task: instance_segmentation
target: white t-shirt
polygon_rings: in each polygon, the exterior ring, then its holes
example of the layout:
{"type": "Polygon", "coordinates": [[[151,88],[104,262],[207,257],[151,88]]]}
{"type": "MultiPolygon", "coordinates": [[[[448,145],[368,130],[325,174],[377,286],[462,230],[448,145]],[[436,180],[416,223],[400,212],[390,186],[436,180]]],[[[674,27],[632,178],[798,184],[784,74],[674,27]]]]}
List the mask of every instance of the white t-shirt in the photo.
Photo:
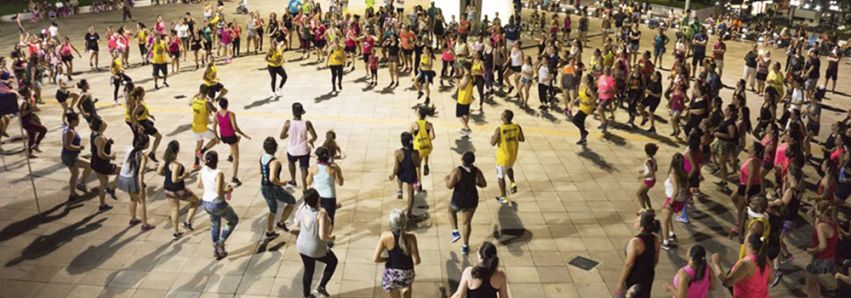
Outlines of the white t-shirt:
{"type": "Polygon", "coordinates": [[[214,202],[219,199],[218,188],[216,184],[216,180],[217,176],[220,171],[217,169],[212,169],[205,166],[200,171],[199,175],[203,185],[203,190],[204,190],[202,198],[203,201],[214,202]]]}
{"type": "Polygon", "coordinates": [[[189,37],[188,30],[189,29],[188,25],[184,24],[179,24],[175,25],[174,29],[176,32],[178,37],[180,38],[184,38],[189,37]]]}
{"type": "Polygon", "coordinates": [[[50,27],[49,25],[48,31],[50,35],[50,37],[57,37],[58,35],[58,30],[59,30],[57,26],[55,26],[51,25],[50,27]]]}
{"type": "Polygon", "coordinates": [[[549,83],[550,79],[550,72],[548,67],[546,66],[540,66],[538,70],[538,79],[539,83],[549,83]]]}

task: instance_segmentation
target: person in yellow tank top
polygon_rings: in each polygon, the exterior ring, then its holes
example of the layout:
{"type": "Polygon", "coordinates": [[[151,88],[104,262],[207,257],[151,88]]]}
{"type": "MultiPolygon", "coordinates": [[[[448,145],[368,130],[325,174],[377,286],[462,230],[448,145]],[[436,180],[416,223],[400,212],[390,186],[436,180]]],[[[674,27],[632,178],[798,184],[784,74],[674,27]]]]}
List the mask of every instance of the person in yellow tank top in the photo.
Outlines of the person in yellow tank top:
{"type": "MultiPolygon", "coordinates": [[[[417,110],[419,118],[410,126],[411,133],[414,137],[414,149],[418,151],[421,160],[420,164],[422,165],[422,176],[428,176],[430,172],[428,161],[430,154],[433,150],[433,146],[432,142],[436,137],[432,123],[425,119],[428,114],[427,109],[421,108],[417,110]]],[[[416,188],[421,192],[422,190],[422,186],[420,182],[417,182],[416,188]]],[[[420,172],[420,167],[416,169],[420,172]]]]}
{"type": "Polygon", "coordinates": [[[485,83],[484,70],[484,62],[480,53],[476,52],[473,56],[471,71],[474,81],[475,86],[478,92],[480,100],[479,103],[479,111],[482,112],[485,97],[484,90],[485,83]]]}
{"type": "Polygon", "coordinates": [[[149,50],[151,51],[152,55],[151,62],[153,70],[153,76],[155,87],[155,89],[159,89],[158,81],[160,72],[162,75],[163,83],[166,87],[170,87],[167,82],[168,72],[168,66],[167,47],[165,41],[163,41],[159,35],[154,35],[154,42],[150,46],[149,50]]]}
{"type": "Polygon", "coordinates": [[[588,132],[585,127],[585,123],[586,117],[594,111],[597,100],[595,91],[589,87],[591,79],[591,74],[583,76],[579,87],[577,96],[574,105],[579,107],[571,120],[576,127],[580,130],[580,139],[576,144],[581,145],[585,145],[588,132]]]}
{"type": "Polygon", "coordinates": [[[473,101],[473,88],[474,82],[471,73],[472,64],[468,62],[463,64],[462,71],[462,75],[460,80],[457,84],[457,94],[456,117],[460,119],[463,128],[460,131],[462,137],[468,137],[471,132],[468,124],[470,112],[470,106],[473,101]]]}
{"type": "Polygon", "coordinates": [[[214,59],[210,59],[207,64],[204,72],[202,76],[203,85],[207,86],[207,97],[216,101],[220,98],[224,97],[229,91],[219,82],[218,74],[214,59]]]}
{"type": "Polygon", "coordinates": [[[525,142],[525,138],[522,129],[519,125],[512,122],[514,114],[511,110],[504,110],[501,116],[502,123],[495,131],[491,138],[491,144],[497,147],[496,154],[496,174],[500,191],[500,195],[495,199],[501,204],[506,204],[510,202],[510,198],[507,196],[506,189],[505,176],[508,176],[511,184],[511,194],[518,192],[514,177],[513,166],[518,156],[519,142],[525,142]]]}
{"type": "Polygon", "coordinates": [[[119,53],[117,51],[112,54],[113,60],[110,66],[110,70],[112,74],[111,83],[114,87],[113,93],[114,97],[114,101],[117,106],[118,104],[118,92],[121,86],[123,86],[127,83],[132,82],[132,79],[127,76],[124,69],[122,59],[119,53]]]}
{"type": "Polygon", "coordinates": [[[342,91],[342,84],[343,70],[346,60],[346,55],[342,48],[336,43],[332,43],[332,49],[327,61],[326,64],[330,69],[332,76],[331,80],[332,82],[332,92],[337,92],[337,88],[342,91]]]}
{"type": "MultiPolygon", "coordinates": [[[[129,119],[128,124],[131,128],[134,134],[142,133],[154,137],[154,141],[148,154],[148,158],[154,162],[159,162],[156,158],[156,151],[160,142],[161,142],[162,136],[155,127],[153,120],[157,119],[152,115],[151,115],[148,107],[144,100],[145,93],[143,88],[137,86],[132,92],[132,96],[128,96],[136,103],[130,108],[128,108],[125,117],[129,119]]],[[[128,107],[132,106],[129,103],[128,107]]]]}
{"type": "Polygon", "coordinates": [[[285,62],[282,49],[278,47],[277,43],[270,43],[270,49],[266,56],[267,69],[271,78],[271,90],[272,94],[271,97],[276,98],[282,96],[282,89],[287,80],[288,77],[282,63],[285,62]],[[276,82],[279,75],[282,78],[276,90],[276,82]]]}
{"type": "Polygon", "coordinates": [[[742,222],[739,228],[742,235],[739,239],[740,242],[738,254],[738,259],[744,258],[746,254],[746,250],[744,244],[744,240],[751,234],[761,234],[766,243],[767,242],[772,232],[770,228],[769,216],[766,212],[768,205],[767,199],[764,196],[758,195],[750,198],[750,203],[747,208],[746,211],[747,220],[742,222]]]}
{"type": "Polygon", "coordinates": [[[209,126],[211,116],[216,110],[215,106],[207,99],[207,86],[201,83],[198,93],[193,97],[192,106],[193,113],[192,130],[196,140],[195,145],[195,157],[193,167],[193,171],[197,171],[201,168],[199,159],[206,151],[210,149],[218,143],[218,139],[213,131],[209,126]],[[203,143],[204,139],[210,140],[205,146],[203,143]]]}
{"type": "Polygon", "coordinates": [[[147,40],[149,32],[145,25],[141,23],[137,23],[137,31],[135,37],[140,53],[140,58],[141,56],[144,65],[149,63],[148,55],[147,40]]]}
{"type": "Polygon", "coordinates": [[[425,94],[426,95],[425,106],[429,105],[430,101],[430,87],[436,74],[433,70],[434,56],[430,47],[423,47],[423,52],[420,59],[420,63],[419,72],[416,80],[415,81],[415,86],[418,92],[418,100],[425,94]]]}

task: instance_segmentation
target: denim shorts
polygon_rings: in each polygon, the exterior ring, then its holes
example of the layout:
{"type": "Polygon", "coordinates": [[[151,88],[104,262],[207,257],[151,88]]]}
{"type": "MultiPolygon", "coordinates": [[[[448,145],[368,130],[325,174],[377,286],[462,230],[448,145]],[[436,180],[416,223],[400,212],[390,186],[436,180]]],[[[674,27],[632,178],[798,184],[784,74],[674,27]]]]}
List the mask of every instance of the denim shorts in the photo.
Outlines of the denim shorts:
{"type": "Polygon", "coordinates": [[[295,200],[294,196],[287,191],[282,187],[278,185],[271,185],[267,186],[261,186],[261,192],[268,206],[271,213],[275,213],[277,211],[279,203],[294,205],[295,204],[295,200]]]}

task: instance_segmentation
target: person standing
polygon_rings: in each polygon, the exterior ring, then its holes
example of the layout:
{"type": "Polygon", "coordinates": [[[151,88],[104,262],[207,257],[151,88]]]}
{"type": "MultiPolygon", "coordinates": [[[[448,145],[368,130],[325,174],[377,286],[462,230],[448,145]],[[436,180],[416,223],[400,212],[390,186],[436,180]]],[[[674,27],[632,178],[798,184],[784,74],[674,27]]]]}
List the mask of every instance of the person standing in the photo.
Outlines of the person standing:
{"type": "Polygon", "coordinates": [[[332,93],[336,93],[338,90],[342,91],[342,85],[343,71],[345,66],[346,60],[346,55],[344,51],[337,43],[332,41],[331,49],[330,53],[326,62],[326,66],[330,69],[332,75],[331,79],[332,85],[332,93]]]}
{"type": "Polygon", "coordinates": [[[307,190],[307,176],[309,167],[310,149],[317,138],[316,133],[311,122],[306,120],[302,120],[302,116],[306,113],[301,103],[296,102],[292,104],[292,109],[293,119],[285,121],[279,137],[281,139],[288,139],[287,153],[288,167],[291,179],[289,184],[297,188],[296,179],[296,162],[298,162],[301,170],[301,179],[303,190],[307,190]]]}
{"type": "Polygon", "coordinates": [[[382,288],[392,297],[404,297],[408,298],[412,297],[412,287],[415,277],[414,266],[421,263],[416,235],[413,233],[406,232],[408,220],[404,214],[404,210],[400,209],[394,209],[390,211],[389,222],[390,231],[382,233],[376,248],[373,259],[377,263],[383,262],[385,266],[382,276],[382,288]]]}
{"type": "Polygon", "coordinates": [[[674,277],[672,285],[666,287],[667,290],[674,293],[674,297],[679,298],[692,298],[690,297],[702,298],[707,297],[708,293],[714,290],[717,282],[707,261],[705,248],[698,244],[696,244],[690,248],[688,255],[689,259],[687,265],[679,269],[674,277]]]}
{"type": "Polygon", "coordinates": [[[509,177],[511,193],[513,194],[517,192],[517,186],[515,182],[513,167],[518,155],[519,142],[525,142],[525,137],[520,125],[512,123],[514,113],[510,110],[505,110],[501,115],[501,119],[503,123],[496,128],[490,140],[492,146],[496,146],[496,174],[501,195],[496,198],[497,202],[504,205],[510,203],[510,199],[507,195],[506,190],[505,176],[509,177]]]}
{"type": "Polygon", "coordinates": [[[720,263],[720,257],[718,253],[713,254],[710,265],[713,271],[723,286],[733,288],[733,297],[769,297],[768,288],[768,282],[773,279],[774,272],[771,267],[766,256],[766,249],[763,248],[764,242],[761,234],[751,234],[747,237],[746,246],[746,257],[738,260],[730,271],[724,270],[720,263]]]}
{"type": "Polygon", "coordinates": [[[320,197],[320,206],[327,212],[330,222],[333,228],[336,210],[340,205],[337,200],[336,191],[336,185],[342,186],[344,182],[343,174],[338,164],[334,163],[334,157],[327,147],[321,146],[314,151],[317,157],[317,162],[316,166],[310,169],[307,182],[312,188],[316,190],[320,197]]]}
{"type": "Polygon", "coordinates": [[[133,5],[134,0],[125,0],[123,1],[122,10],[122,22],[126,22],[127,19],[129,19],[133,22],[135,22],[134,18],[133,20],[131,9],[133,5]]]}
{"type": "Polygon", "coordinates": [[[471,224],[472,218],[478,205],[479,197],[477,187],[482,188],[487,186],[485,178],[481,171],[475,165],[475,154],[472,152],[466,152],[462,157],[462,165],[453,170],[450,174],[445,177],[446,187],[453,190],[450,201],[449,216],[450,222],[453,228],[451,234],[453,243],[462,239],[462,254],[467,255],[469,252],[469,239],[471,232],[471,224]],[[463,229],[459,233],[458,224],[458,214],[460,214],[463,229]]]}
{"type": "Polygon", "coordinates": [[[88,178],[91,172],[91,168],[89,162],[79,158],[80,152],[86,147],[81,144],[81,138],[76,128],[79,123],[79,114],[71,112],[64,115],[66,125],[63,128],[61,158],[62,162],[69,170],[71,174],[68,185],[70,193],[68,199],[71,202],[80,198],[76,190],[86,191],[85,182],[88,178]],[[82,179],[78,179],[80,169],[83,169],[82,179]]]}
{"type": "Polygon", "coordinates": [[[154,34],[154,40],[152,44],[148,46],[148,52],[152,53],[151,63],[152,65],[153,73],[152,73],[155,86],[155,89],[159,89],[158,81],[160,77],[159,74],[162,74],[163,83],[166,87],[170,87],[167,82],[168,74],[168,61],[167,46],[165,42],[159,34],[154,34]]]}
{"type": "Polygon", "coordinates": [[[811,213],[815,219],[812,237],[812,246],[805,251],[812,255],[812,259],[806,267],[805,283],[805,291],[808,297],[821,297],[822,286],[819,280],[819,275],[829,274],[833,274],[835,270],[835,259],[837,243],[839,239],[840,229],[835,217],[836,211],[836,207],[828,201],[820,201],[811,213]]]}
{"type": "Polygon", "coordinates": [[[310,290],[317,261],[325,263],[326,265],[318,286],[313,292],[330,297],[325,287],[335,272],[338,261],[337,257],[329,247],[328,242],[336,239],[332,234],[332,226],[327,211],[319,206],[320,195],[315,189],[309,188],[304,191],[303,199],[304,203],[297,214],[297,224],[300,230],[296,240],[296,247],[302,260],[304,267],[302,282],[303,297],[314,297],[310,290]]]}
{"type": "Polygon", "coordinates": [[[413,186],[420,180],[417,169],[420,162],[419,152],[413,149],[413,135],[407,131],[402,133],[400,137],[402,148],[396,150],[394,154],[394,164],[392,172],[388,178],[390,181],[396,180],[398,185],[397,199],[403,199],[403,186],[407,193],[407,204],[406,213],[409,218],[413,217],[414,190],[413,186]]]}
{"type": "Polygon", "coordinates": [[[652,286],[655,275],[655,268],[658,263],[660,250],[660,242],[656,235],[659,231],[660,225],[653,212],[641,212],[634,227],[639,230],[639,234],[630,239],[626,247],[626,256],[624,262],[624,266],[613,294],[617,297],[623,297],[627,291],[636,292],[632,297],[651,297],[652,286]]]}
{"type": "Polygon", "coordinates": [[[270,44],[270,48],[265,58],[267,65],[267,69],[271,78],[271,97],[277,98],[283,95],[282,89],[286,82],[288,77],[283,65],[285,60],[282,49],[279,48],[277,43],[273,42],[270,44]],[[276,90],[276,82],[279,75],[281,80],[276,90]]]}
{"type": "Polygon", "coordinates": [[[578,89],[578,92],[575,105],[579,107],[572,118],[572,122],[580,131],[580,139],[575,143],[578,145],[583,145],[587,144],[587,140],[588,132],[585,126],[585,120],[595,109],[596,97],[596,93],[590,85],[593,78],[591,74],[588,74],[583,77],[578,89]]]}
{"type": "Polygon", "coordinates": [[[275,238],[280,235],[274,231],[275,226],[279,227],[285,231],[290,231],[286,226],[285,221],[290,215],[296,202],[294,197],[282,187],[286,185],[286,182],[280,180],[280,174],[282,167],[279,161],[275,159],[275,154],[278,148],[277,142],[271,137],[267,137],[263,144],[264,153],[259,160],[261,179],[261,192],[269,208],[269,213],[267,217],[267,227],[265,236],[268,241],[275,238]],[[283,209],[278,204],[284,204],[283,209]]]}
{"type": "Polygon", "coordinates": [[[109,187],[108,179],[110,175],[115,175],[117,180],[120,168],[111,161],[115,159],[115,154],[112,150],[113,140],[107,137],[103,133],[107,127],[107,123],[99,118],[95,118],[90,122],[90,127],[92,131],[90,139],[91,145],[91,168],[96,173],[100,184],[99,191],[99,203],[98,211],[104,212],[113,208],[105,202],[105,197],[107,193],[114,199],[117,199],[114,186],[117,182],[113,180],[113,186],[109,187]]]}
{"type": "Polygon", "coordinates": [[[726,52],[726,43],[724,43],[723,38],[718,38],[713,46],[713,57],[716,67],[716,71],[719,77],[722,77],[724,65],[724,56],[726,52]]]}
{"type": "Polygon", "coordinates": [[[95,70],[99,70],[98,65],[99,41],[100,37],[98,33],[95,31],[93,26],[89,26],[87,33],[85,35],[85,46],[86,44],[85,50],[90,53],[90,67],[94,68],[95,70]]]}
{"type": "Polygon", "coordinates": [[[830,91],[835,93],[835,89],[838,75],[838,68],[839,62],[842,57],[839,46],[835,46],[828,55],[828,65],[826,69],[825,75],[825,79],[823,89],[827,90],[828,84],[832,79],[833,83],[830,91]]]}
{"type": "Polygon", "coordinates": [[[463,64],[462,77],[457,84],[457,90],[456,117],[460,119],[462,126],[460,133],[462,137],[469,137],[471,130],[468,125],[470,112],[470,107],[473,101],[473,90],[474,82],[471,70],[472,66],[471,62],[463,64]]]}
{"type": "Polygon", "coordinates": [[[149,146],[149,139],[147,135],[143,134],[136,134],[133,139],[133,144],[127,148],[127,152],[120,170],[117,181],[117,188],[126,192],[130,195],[130,202],[128,206],[131,219],[128,224],[131,226],[142,223],[141,228],[142,232],[148,231],[156,227],[148,223],[146,202],[147,188],[144,182],[144,175],[146,171],[147,157],[143,152],[149,146]],[[141,220],[136,217],[138,205],[141,205],[141,220]]]}
{"type": "Polygon", "coordinates": [[[204,155],[205,166],[200,172],[197,187],[203,189],[202,204],[203,208],[209,214],[211,225],[211,233],[214,251],[214,257],[220,260],[228,255],[225,246],[225,242],[237,225],[239,221],[238,217],[231,206],[227,203],[230,199],[233,187],[225,182],[225,175],[217,168],[218,164],[218,154],[214,151],[209,151],[204,155]],[[226,226],[222,229],[221,222],[223,218],[226,222],[226,226]]]}
{"type": "Polygon", "coordinates": [[[171,218],[171,222],[173,229],[173,240],[179,240],[185,233],[179,229],[180,225],[179,215],[180,211],[180,200],[187,200],[189,204],[189,210],[186,219],[182,224],[183,228],[190,231],[194,230],[192,222],[200,204],[198,197],[189,189],[185,187],[185,179],[188,178],[190,173],[177,160],[177,156],[179,152],[179,144],[176,140],[172,140],[167,145],[163,158],[163,163],[158,166],[157,173],[164,176],[163,188],[166,197],[170,199],[172,207],[171,218]]]}
{"type": "Polygon", "coordinates": [[[229,104],[227,98],[219,98],[218,103],[219,101],[220,110],[214,113],[215,115],[213,126],[218,140],[219,139],[224,143],[229,145],[231,150],[231,154],[228,158],[228,161],[233,163],[232,176],[231,182],[238,186],[242,184],[238,178],[239,158],[239,149],[238,144],[242,136],[250,140],[250,136],[243,133],[237,123],[235,113],[228,110],[229,104]]]}
{"type": "Polygon", "coordinates": [[[207,98],[207,86],[202,83],[199,87],[199,92],[193,98],[192,105],[193,115],[191,128],[195,138],[195,157],[193,165],[193,171],[200,170],[200,160],[205,152],[217,144],[219,140],[213,129],[209,128],[210,118],[216,112],[216,108],[207,98]],[[204,146],[204,139],[209,139],[208,143],[204,146]]]}
{"type": "Polygon", "coordinates": [[[754,91],[756,90],[756,86],[755,81],[757,62],[758,57],[757,44],[753,44],[750,50],[745,53],[744,60],[744,72],[743,79],[751,86],[754,91]]]}

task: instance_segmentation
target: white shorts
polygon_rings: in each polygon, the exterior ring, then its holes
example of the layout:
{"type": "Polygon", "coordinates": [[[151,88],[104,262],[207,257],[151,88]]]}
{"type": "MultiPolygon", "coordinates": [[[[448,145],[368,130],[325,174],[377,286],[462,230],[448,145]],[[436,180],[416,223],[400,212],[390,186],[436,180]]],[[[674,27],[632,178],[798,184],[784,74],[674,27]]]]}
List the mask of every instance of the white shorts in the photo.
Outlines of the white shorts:
{"type": "Polygon", "coordinates": [[[215,138],[216,137],[213,131],[212,130],[208,130],[200,133],[196,132],[192,132],[195,136],[196,141],[202,141],[205,139],[211,140],[215,138]]]}
{"type": "Polygon", "coordinates": [[[503,179],[505,176],[507,171],[512,169],[514,167],[510,166],[496,166],[496,175],[497,179],[503,179]]]}
{"type": "Polygon", "coordinates": [[[722,59],[715,59],[714,61],[716,65],[716,70],[718,70],[723,69],[724,65],[724,60],[722,59]]]}

